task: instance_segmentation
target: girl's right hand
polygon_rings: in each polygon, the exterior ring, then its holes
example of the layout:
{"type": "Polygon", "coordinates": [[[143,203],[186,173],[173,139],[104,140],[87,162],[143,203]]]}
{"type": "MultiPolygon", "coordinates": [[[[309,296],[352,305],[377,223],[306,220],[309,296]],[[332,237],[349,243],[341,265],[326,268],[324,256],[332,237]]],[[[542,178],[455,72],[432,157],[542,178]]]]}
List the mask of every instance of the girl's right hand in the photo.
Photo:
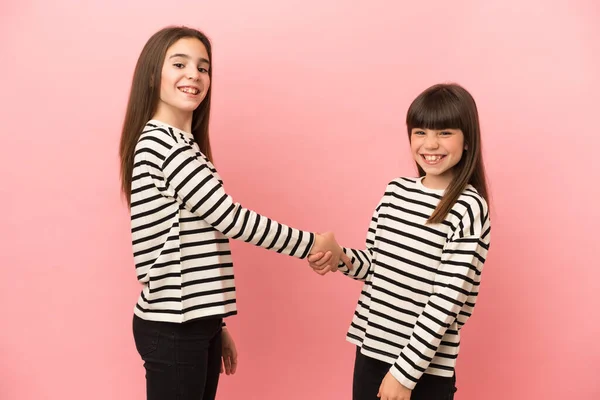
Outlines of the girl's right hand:
{"type": "Polygon", "coordinates": [[[317,273],[324,276],[329,271],[333,272],[337,271],[340,260],[347,266],[349,270],[352,270],[352,264],[350,259],[346,255],[335,239],[334,235],[330,232],[322,234],[317,234],[315,244],[313,248],[314,253],[311,253],[307,259],[311,268],[317,273]]]}
{"type": "Polygon", "coordinates": [[[325,267],[331,259],[332,258],[332,254],[331,250],[326,252],[321,252],[314,254],[309,255],[307,259],[310,267],[316,270],[319,270],[325,267]]]}

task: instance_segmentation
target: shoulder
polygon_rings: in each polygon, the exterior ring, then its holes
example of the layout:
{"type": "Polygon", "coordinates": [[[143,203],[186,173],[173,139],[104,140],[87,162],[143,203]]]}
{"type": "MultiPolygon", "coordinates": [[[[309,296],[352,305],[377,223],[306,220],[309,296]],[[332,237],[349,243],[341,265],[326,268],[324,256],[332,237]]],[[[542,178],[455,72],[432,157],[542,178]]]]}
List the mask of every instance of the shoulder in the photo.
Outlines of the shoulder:
{"type": "Polygon", "coordinates": [[[488,243],[490,230],[490,219],[488,205],[485,199],[472,187],[468,186],[461,195],[452,208],[451,213],[457,216],[454,233],[461,237],[476,236],[488,243]]]}
{"type": "Polygon", "coordinates": [[[417,180],[419,179],[412,177],[397,177],[388,182],[386,188],[386,192],[402,190],[403,191],[415,191],[418,189],[417,180]]]}
{"type": "Polygon", "coordinates": [[[483,218],[489,218],[489,211],[487,202],[472,185],[468,185],[458,199],[453,208],[454,209],[466,217],[470,215],[473,216],[479,216],[483,218]]]}
{"type": "Polygon", "coordinates": [[[161,154],[168,154],[179,148],[187,149],[191,149],[190,145],[183,135],[172,128],[155,122],[156,121],[148,121],[144,127],[138,141],[137,148],[139,150],[146,150],[150,149],[161,154]]]}
{"type": "Polygon", "coordinates": [[[158,150],[164,149],[164,151],[169,151],[173,146],[177,145],[177,141],[175,135],[165,127],[159,126],[148,122],[144,127],[138,141],[138,149],[147,148],[158,150]]]}

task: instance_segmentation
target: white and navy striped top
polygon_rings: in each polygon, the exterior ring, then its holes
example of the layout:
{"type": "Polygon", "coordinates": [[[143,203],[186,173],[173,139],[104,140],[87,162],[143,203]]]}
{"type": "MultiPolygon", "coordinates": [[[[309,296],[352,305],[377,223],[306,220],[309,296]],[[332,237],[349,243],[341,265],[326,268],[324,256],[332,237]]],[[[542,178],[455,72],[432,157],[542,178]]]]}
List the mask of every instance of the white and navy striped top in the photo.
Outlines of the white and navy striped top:
{"type": "Polygon", "coordinates": [[[230,251],[229,238],[242,240],[261,247],[299,258],[306,258],[315,240],[313,233],[290,228],[242,207],[226,194],[221,180],[213,165],[201,152],[192,134],[153,119],[147,123],[135,149],[131,197],[131,222],[134,258],[137,276],[143,287],[134,311],[138,317],[149,320],[181,323],[204,317],[224,317],[236,314],[236,297],[232,259],[230,251]]]}
{"type": "Polygon", "coordinates": [[[472,313],[478,294],[482,270],[490,243],[490,221],[486,202],[470,184],[441,224],[425,224],[444,192],[430,189],[422,185],[422,178],[398,178],[389,183],[383,196],[374,213],[367,233],[366,250],[343,249],[352,260],[354,267],[350,272],[341,264],[340,269],[344,274],[365,282],[347,337],[348,341],[360,347],[363,354],[392,365],[390,372],[405,387],[413,389],[423,373],[452,378],[459,350],[460,330],[472,313]]]}

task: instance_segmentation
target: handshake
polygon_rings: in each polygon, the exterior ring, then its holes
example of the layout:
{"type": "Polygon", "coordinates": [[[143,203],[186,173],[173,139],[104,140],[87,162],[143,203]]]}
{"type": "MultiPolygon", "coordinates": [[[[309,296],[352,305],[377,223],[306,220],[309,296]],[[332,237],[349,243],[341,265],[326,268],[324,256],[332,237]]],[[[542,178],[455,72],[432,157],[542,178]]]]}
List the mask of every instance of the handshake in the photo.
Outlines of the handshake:
{"type": "Polygon", "coordinates": [[[324,275],[330,272],[336,272],[341,259],[348,269],[348,270],[352,270],[352,264],[350,259],[343,251],[341,247],[335,239],[333,233],[328,232],[321,234],[317,233],[315,236],[315,242],[307,259],[310,266],[317,274],[324,275]]]}

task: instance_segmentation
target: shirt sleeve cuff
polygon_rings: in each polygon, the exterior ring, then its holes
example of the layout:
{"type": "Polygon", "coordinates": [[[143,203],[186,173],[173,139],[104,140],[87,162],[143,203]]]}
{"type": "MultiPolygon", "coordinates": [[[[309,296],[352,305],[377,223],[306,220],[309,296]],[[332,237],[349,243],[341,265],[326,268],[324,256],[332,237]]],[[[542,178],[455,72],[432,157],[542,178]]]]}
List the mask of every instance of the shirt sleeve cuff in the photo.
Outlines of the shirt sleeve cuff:
{"type": "Polygon", "coordinates": [[[396,363],[390,368],[390,372],[395,379],[401,384],[410,390],[413,390],[418,381],[411,377],[410,378],[406,377],[410,375],[398,368],[398,364],[396,363]]]}

